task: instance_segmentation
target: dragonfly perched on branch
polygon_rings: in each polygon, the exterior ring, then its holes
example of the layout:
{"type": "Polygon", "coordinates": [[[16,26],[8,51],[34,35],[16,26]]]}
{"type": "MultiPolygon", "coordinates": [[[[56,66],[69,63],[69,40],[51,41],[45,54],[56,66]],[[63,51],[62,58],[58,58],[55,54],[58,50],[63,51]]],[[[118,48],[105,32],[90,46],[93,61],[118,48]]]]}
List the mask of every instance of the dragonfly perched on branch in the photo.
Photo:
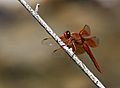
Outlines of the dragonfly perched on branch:
{"type": "MultiPolygon", "coordinates": [[[[85,25],[80,31],[79,33],[73,32],[71,34],[69,30],[68,30],[64,32],[62,36],[60,36],[60,38],[70,49],[71,47],[73,51],[76,55],[80,55],[86,52],[89,56],[93,62],[98,71],[101,72],[100,67],[91,51],[89,47],[89,46],[93,48],[96,48],[97,47],[99,43],[99,39],[95,36],[91,36],[91,34],[90,27],[87,25],[85,25]]],[[[43,42],[48,41],[52,39],[50,38],[46,38],[41,41],[43,42]]],[[[54,52],[55,52],[63,48],[59,48],[53,51],[54,52]]],[[[49,45],[52,45],[52,43],[49,43],[49,45]]]]}

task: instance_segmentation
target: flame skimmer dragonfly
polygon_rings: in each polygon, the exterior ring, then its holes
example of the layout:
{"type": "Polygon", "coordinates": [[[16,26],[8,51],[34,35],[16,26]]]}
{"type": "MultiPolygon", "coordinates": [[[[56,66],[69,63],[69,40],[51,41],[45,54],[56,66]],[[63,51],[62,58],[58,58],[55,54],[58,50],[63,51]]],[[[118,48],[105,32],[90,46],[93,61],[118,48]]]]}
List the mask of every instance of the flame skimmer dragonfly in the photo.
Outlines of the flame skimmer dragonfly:
{"type": "MultiPolygon", "coordinates": [[[[90,27],[87,25],[86,25],[82,28],[84,29],[81,29],[79,33],[73,32],[74,33],[70,33],[70,31],[65,31],[63,35],[61,37],[60,35],[60,39],[70,48],[72,48],[73,52],[77,55],[80,55],[86,52],[87,52],[87,53],[93,62],[98,71],[101,73],[100,67],[92,53],[89,47],[89,46],[93,48],[96,48],[98,46],[99,42],[98,38],[95,37],[97,36],[94,36],[90,37],[91,33],[90,32],[90,27]]],[[[57,49],[53,51],[55,52],[61,49],[61,48],[57,49]]],[[[43,39],[44,40],[42,41],[47,40],[51,38],[47,38],[43,39]]]]}

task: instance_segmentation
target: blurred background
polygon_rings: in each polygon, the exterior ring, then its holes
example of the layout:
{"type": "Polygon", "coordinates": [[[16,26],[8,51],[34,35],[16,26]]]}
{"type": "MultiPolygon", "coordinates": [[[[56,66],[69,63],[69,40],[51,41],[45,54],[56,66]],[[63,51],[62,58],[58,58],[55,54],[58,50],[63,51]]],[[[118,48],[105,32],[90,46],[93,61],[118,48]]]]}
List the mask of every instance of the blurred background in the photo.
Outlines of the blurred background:
{"type": "MultiPolygon", "coordinates": [[[[60,47],[56,44],[55,46],[49,46],[41,44],[42,40],[47,37],[50,37],[46,32],[17,0],[0,0],[0,88],[58,88],[97,88],[86,75],[82,71],[70,58],[63,50],[53,53],[53,50],[60,47]]],[[[120,88],[120,59],[120,4],[120,0],[25,0],[34,8],[37,3],[40,3],[39,13],[42,18],[53,28],[54,32],[61,36],[65,30],[69,30],[72,32],[79,32],[82,27],[86,24],[90,26],[92,33],[92,35],[96,35],[100,40],[100,45],[95,49],[91,49],[102,69],[102,73],[99,73],[94,66],[88,55],[86,53],[79,56],[80,58],[87,66],[98,78],[107,88],[120,88]]]]}

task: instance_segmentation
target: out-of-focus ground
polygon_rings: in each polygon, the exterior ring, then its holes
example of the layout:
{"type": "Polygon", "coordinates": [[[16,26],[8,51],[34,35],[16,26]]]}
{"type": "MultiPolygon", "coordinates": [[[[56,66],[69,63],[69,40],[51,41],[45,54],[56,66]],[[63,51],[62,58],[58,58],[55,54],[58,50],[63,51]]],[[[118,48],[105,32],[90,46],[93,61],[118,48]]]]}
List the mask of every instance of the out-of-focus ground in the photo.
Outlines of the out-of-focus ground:
{"type": "MultiPolygon", "coordinates": [[[[52,53],[55,48],[60,48],[56,43],[56,46],[52,47],[41,44],[42,39],[47,38],[45,37],[50,37],[36,21],[26,10],[17,0],[1,0],[0,3],[0,88],[97,88],[82,71],[77,66],[69,57],[63,50],[59,51],[54,54],[52,53]]],[[[75,32],[79,32],[82,27],[87,23],[91,28],[92,34],[100,38],[100,43],[98,48],[92,50],[96,58],[102,69],[102,74],[97,71],[89,57],[86,54],[79,56],[81,59],[106,87],[107,88],[120,88],[120,30],[120,0],[39,0],[25,0],[34,8],[37,2],[41,3],[40,4],[39,13],[44,20],[49,24],[58,35],[62,35],[65,30],[69,30],[75,32]]]]}

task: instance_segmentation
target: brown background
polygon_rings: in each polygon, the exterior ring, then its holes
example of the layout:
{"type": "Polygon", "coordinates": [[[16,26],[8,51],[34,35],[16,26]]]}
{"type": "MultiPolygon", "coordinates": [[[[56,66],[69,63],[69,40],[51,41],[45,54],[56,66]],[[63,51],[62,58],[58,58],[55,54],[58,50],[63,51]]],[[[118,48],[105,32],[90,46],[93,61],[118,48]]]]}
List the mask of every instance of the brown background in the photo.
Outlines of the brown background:
{"type": "MultiPolygon", "coordinates": [[[[0,88],[97,88],[82,71],[77,66],[69,57],[63,50],[59,51],[54,54],[52,53],[55,48],[60,48],[57,44],[51,47],[41,44],[42,39],[47,38],[45,37],[50,37],[30,14],[26,10],[18,1],[10,1],[4,0],[0,2],[0,88]]],[[[120,63],[120,23],[120,0],[39,0],[26,0],[34,9],[37,2],[41,3],[40,4],[39,13],[44,20],[48,23],[59,36],[66,30],[70,30],[72,32],[79,32],[82,27],[87,24],[91,27],[92,35],[96,35],[100,39],[100,43],[98,48],[92,50],[92,51],[100,65],[102,69],[102,75],[97,71],[87,54],[79,56],[80,58],[89,68],[101,81],[107,88],[120,88],[120,69],[119,71],[120,63]]]]}

